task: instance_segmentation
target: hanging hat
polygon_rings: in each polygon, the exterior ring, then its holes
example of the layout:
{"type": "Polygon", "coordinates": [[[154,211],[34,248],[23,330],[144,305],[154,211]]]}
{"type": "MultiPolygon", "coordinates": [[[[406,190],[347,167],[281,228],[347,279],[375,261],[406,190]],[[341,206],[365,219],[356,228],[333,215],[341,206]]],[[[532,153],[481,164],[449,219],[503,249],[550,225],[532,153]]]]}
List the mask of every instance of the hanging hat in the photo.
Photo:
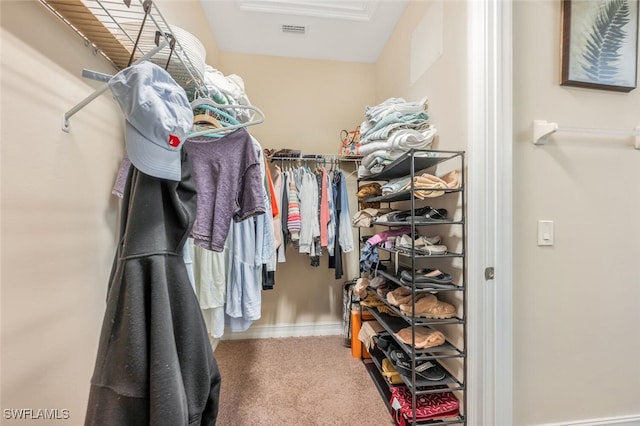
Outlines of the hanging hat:
{"type": "Polygon", "coordinates": [[[126,119],[125,130],[125,140],[127,155],[135,167],[142,172],[151,176],[176,181],[181,181],[181,149],[193,126],[193,112],[184,89],[162,68],[147,61],[123,69],[109,80],[108,84],[126,119]]]}

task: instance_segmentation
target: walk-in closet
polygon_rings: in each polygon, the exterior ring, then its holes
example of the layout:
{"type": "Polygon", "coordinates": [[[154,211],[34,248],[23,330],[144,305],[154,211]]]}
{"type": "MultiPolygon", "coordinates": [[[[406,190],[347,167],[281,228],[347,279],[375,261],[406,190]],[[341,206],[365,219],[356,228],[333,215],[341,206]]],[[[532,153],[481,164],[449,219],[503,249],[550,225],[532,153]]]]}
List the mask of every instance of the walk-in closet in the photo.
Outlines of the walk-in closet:
{"type": "Polygon", "coordinates": [[[352,1],[254,0],[28,0],[0,2],[0,78],[1,404],[2,424],[270,426],[281,425],[406,425],[535,426],[640,425],[640,343],[636,329],[640,319],[638,192],[638,0],[449,1],[445,0],[352,1]],[[630,78],[593,85],[570,79],[569,61],[595,61],[594,56],[565,55],[588,40],[590,50],[607,48],[608,73],[623,65],[630,78]],[[614,38],[598,37],[608,27],[614,38]]]}

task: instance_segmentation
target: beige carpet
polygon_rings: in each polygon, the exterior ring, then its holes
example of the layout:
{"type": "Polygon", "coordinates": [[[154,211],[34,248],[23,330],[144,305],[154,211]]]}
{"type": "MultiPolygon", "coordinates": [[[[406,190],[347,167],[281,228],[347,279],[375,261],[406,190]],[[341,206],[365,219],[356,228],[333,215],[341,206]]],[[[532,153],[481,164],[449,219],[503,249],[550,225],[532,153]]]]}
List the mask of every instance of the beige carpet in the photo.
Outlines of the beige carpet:
{"type": "Polygon", "coordinates": [[[319,337],[275,338],[250,340],[230,340],[220,342],[215,351],[222,379],[218,426],[274,426],[295,425],[348,426],[384,426],[393,424],[385,404],[360,359],[351,357],[351,350],[342,346],[344,339],[340,336],[323,336],[319,337]]]}

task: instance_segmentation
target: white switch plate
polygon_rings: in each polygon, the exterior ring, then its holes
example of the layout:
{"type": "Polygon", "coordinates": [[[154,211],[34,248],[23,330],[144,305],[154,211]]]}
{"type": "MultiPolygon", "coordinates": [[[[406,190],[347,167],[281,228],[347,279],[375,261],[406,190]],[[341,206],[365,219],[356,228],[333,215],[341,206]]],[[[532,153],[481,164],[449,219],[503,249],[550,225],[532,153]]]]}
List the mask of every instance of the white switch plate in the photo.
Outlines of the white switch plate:
{"type": "Polygon", "coordinates": [[[554,243],[554,222],[550,220],[538,220],[538,246],[552,246],[554,243]]]}

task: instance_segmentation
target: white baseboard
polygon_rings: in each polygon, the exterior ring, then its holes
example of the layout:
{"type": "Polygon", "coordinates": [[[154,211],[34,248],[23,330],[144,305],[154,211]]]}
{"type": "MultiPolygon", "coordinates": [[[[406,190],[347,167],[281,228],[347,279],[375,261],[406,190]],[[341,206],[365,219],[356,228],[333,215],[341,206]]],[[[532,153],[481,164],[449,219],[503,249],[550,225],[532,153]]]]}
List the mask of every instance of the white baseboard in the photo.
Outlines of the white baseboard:
{"type": "Polygon", "coordinates": [[[248,339],[271,338],[296,337],[332,335],[342,335],[343,331],[343,327],[342,322],[332,322],[330,323],[302,323],[288,324],[266,325],[254,325],[244,332],[236,333],[226,330],[221,340],[232,340],[248,339]]]}
{"type": "Polygon", "coordinates": [[[535,426],[612,426],[616,425],[633,426],[640,426],[640,415],[636,415],[632,416],[626,416],[614,417],[598,419],[593,419],[576,421],[553,423],[539,424],[535,426]]]}

